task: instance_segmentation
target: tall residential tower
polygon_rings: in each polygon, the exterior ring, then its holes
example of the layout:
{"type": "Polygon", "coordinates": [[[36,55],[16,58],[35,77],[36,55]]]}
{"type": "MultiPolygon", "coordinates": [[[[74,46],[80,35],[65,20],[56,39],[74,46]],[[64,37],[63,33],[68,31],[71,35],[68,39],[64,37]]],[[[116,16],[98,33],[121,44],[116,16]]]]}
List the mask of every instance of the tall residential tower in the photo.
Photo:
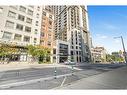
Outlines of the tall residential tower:
{"type": "MultiPolygon", "coordinates": [[[[54,28],[54,16],[53,12],[48,9],[50,8],[46,8],[49,6],[43,6],[42,13],[42,19],[41,23],[42,21],[41,28],[40,43],[41,46],[48,48],[52,51],[49,51],[52,53],[50,54],[53,55],[53,48],[55,46],[54,43],[54,38],[53,40],[54,34],[53,30],[54,28]]],[[[52,57],[51,55],[50,59],[51,63],[55,62],[53,60],[53,56],[52,57]]]]}
{"type": "Polygon", "coordinates": [[[63,62],[69,59],[69,60],[80,63],[81,62],[89,62],[91,61],[91,57],[90,48],[91,48],[90,41],[90,36],[88,20],[88,15],[86,6],[68,6],[64,5],[66,6],[50,6],[49,8],[53,11],[55,19],[54,20],[54,29],[55,35],[54,37],[57,43],[57,47],[56,51],[57,51],[56,55],[57,55],[58,62],[63,62]]]}

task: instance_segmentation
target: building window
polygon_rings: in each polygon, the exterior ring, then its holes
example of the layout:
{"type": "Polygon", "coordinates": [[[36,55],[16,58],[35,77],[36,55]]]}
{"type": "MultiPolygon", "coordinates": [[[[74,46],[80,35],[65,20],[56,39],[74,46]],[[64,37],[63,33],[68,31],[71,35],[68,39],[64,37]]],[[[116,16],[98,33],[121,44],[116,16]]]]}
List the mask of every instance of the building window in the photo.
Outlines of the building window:
{"type": "Polygon", "coordinates": [[[44,45],[44,40],[41,40],[40,44],[41,42],[41,45],[44,45]]]}
{"type": "Polygon", "coordinates": [[[77,56],[78,55],[78,51],[76,51],[77,56]]]}
{"type": "Polygon", "coordinates": [[[43,15],[46,16],[46,12],[43,11],[43,15]]]}
{"type": "Polygon", "coordinates": [[[49,40],[47,44],[49,46],[51,46],[51,42],[49,40]]]}
{"type": "Polygon", "coordinates": [[[28,9],[27,14],[32,16],[33,15],[33,11],[28,9]]]}
{"type": "Polygon", "coordinates": [[[44,37],[45,35],[45,33],[43,32],[41,32],[41,37],[44,37]]]}
{"type": "Polygon", "coordinates": [[[25,20],[25,16],[21,15],[18,15],[18,20],[23,21],[25,20]]]}
{"type": "Polygon", "coordinates": [[[78,46],[76,46],[76,49],[78,49],[78,46]]]}
{"type": "Polygon", "coordinates": [[[49,25],[52,25],[52,21],[49,21],[49,25]]]}
{"type": "Polygon", "coordinates": [[[26,42],[30,42],[30,37],[28,36],[24,36],[24,41],[26,42]]]}
{"type": "Polygon", "coordinates": [[[78,44],[77,40],[76,43],[77,44],[78,44]]]}
{"type": "Polygon", "coordinates": [[[10,40],[12,35],[12,33],[8,32],[5,31],[2,38],[5,39],[6,39],[10,40]]]}
{"type": "Polygon", "coordinates": [[[60,48],[59,51],[62,55],[66,55],[67,57],[68,53],[68,45],[62,44],[60,42],[59,47],[60,48]]]}
{"type": "Polygon", "coordinates": [[[38,42],[37,41],[37,38],[34,38],[34,43],[38,42]]]}
{"type": "Polygon", "coordinates": [[[51,41],[52,36],[51,38],[51,34],[48,34],[48,39],[50,39],[51,41]]]}
{"type": "Polygon", "coordinates": [[[20,6],[19,10],[23,12],[26,12],[26,8],[22,6],[20,6]]]}
{"type": "Polygon", "coordinates": [[[39,22],[37,21],[36,21],[36,25],[37,27],[39,22]]]}
{"type": "Polygon", "coordinates": [[[56,54],[56,49],[53,49],[53,54],[56,54]]]}
{"type": "Polygon", "coordinates": [[[49,18],[52,19],[52,15],[49,15],[49,18]]]}
{"type": "Polygon", "coordinates": [[[11,11],[9,11],[8,14],[8,16],[12,18],[16,18],[16,13],[15,13],[11,11]]]}
{"type": "Polygon", "coordinates": [[[74,55],[74,53],[75,52],[71,51],[71,55],[74,55]]]}
{"type": "Polygon", "coordinates": [[[80,46],[79,49],[82,49],[80,46]]]}
{"type": "Polygon", "coordinates": [[[19,24],[17,24],[16,29],[21,30],[23,30],[23,25],[19,24]]]}
{"type": "Polygon", "coordinates": [[[0,7],[0,13],[3,13],[3,8],[0,7]]]}
{"type": "Polygon", "coordinates": [[[42,22],[42,26],[45,27],[45,22],[42,22]]]}
{"type": "Polygon", "coordinates": [[[36,17],[37,18],[39,18],[39,14],[37,12],[36,17]]]}
{"type": "Polygon", "coordinates": [[[14,39],[14,40],[21,41],[22,36],[18,34],[15,34],[14,39]]]}
{"type": "Polygon", "coordinates": [[[52,29],[52,26],[49,26],[49,29],[52,29]]]}
{"type": "Polygon", "coordinates": [[[14,28],[14,22],[8,21],[6,21],[5,27],[12,28],[14,28]]]}
{"type": "Polygon", "coordinates": [[[79,53],[80,56],[82,54],[80,50],[79,53]]]}
{"type": "Polygon", "coordinates": [[[38,30],[36,28],[34,34],[37,34],[38,30]]]}
{"type": "Polygon", "coordinates": [[[32,24],[32,19],[28,18],[27,17],[26,22],[32,24]]]}
{"type": "Polygon", "coordinates": [[[37,10],[40,11],[40,7],[38,5],[37,10]]]}
{"type": "Polygon", "coordinates": [[[31,27],[27,27],[26,25],[25,30],[27,32],[31,32],[31,27]]]}

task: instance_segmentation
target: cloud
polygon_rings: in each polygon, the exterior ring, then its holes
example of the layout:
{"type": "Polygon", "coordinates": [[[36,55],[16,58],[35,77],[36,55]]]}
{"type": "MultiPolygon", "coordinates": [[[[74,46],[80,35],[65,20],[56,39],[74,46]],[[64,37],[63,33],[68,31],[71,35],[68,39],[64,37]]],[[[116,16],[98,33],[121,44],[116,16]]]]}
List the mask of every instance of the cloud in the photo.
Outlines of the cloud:
{"type": "Polygon", "coordinates": [[[118,27],[112,24],[106,23],[103,24],[106,29],[111,30],[117,30],[118,28],[118,27]]]}
{"type": "Polygon", "coordinates": [[[104,39],[108,38],[108,36],[101,36],[100,38],[104,39]]]}
{"type": "Polygon", "coordinates": [[[99,34],[96,34],[96,39],[104,39],[108,38],[108,36],[99,34]]]}
{"type": "Polygon", "coordinates": [[[120,39],[115,39],[115,43],[120,43],[121,42],[120,39]]]}

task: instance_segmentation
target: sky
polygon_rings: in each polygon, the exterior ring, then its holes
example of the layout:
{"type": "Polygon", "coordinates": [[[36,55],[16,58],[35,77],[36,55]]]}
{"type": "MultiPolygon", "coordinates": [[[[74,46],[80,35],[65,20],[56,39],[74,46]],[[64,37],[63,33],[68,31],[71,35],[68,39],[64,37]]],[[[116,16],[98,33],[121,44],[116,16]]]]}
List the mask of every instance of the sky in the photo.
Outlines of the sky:
{"type": "Polygon", "coordinates": [[[99,46],[104,46],[108,53],[110,53],[116,51],[123,50],[123,49],[122,45],[121,40],[120,38],[114,39],[114,37],[117,37],[122,36],[123,38],[126,50],[127,50],[127,6],[114,6],[116,5],[110,6],[103,6],[97,5],[99,6],[95,5],[91,6],[89,4],[87,11],[88,9],[89,21],[90,33],[91,33],[93,45],[94,47],[99,46]]]}

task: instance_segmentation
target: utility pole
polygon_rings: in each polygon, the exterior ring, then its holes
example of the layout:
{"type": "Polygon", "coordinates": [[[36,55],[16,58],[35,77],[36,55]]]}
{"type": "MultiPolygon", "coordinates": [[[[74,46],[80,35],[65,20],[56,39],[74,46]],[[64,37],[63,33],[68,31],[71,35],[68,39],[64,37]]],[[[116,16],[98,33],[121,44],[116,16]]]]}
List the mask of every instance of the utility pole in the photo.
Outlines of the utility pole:
{"type": "Polygon", "coordinates": [[[113,37],[116,39],[117,38],[121,38],[123,49],[123,53],[126,65],[127,63],[127,56],[125,47],[123,39],[123,37],[121,36],[117,37],[113,37]]]}
{"type": "Polygon", "coordinates": [[[123,54],[124,54],[126,65],[127,63],[127,57],[125,48],[123,38],[124,37],[120,36],[121,38],[122,43],[124,52],[123,54]]]}

